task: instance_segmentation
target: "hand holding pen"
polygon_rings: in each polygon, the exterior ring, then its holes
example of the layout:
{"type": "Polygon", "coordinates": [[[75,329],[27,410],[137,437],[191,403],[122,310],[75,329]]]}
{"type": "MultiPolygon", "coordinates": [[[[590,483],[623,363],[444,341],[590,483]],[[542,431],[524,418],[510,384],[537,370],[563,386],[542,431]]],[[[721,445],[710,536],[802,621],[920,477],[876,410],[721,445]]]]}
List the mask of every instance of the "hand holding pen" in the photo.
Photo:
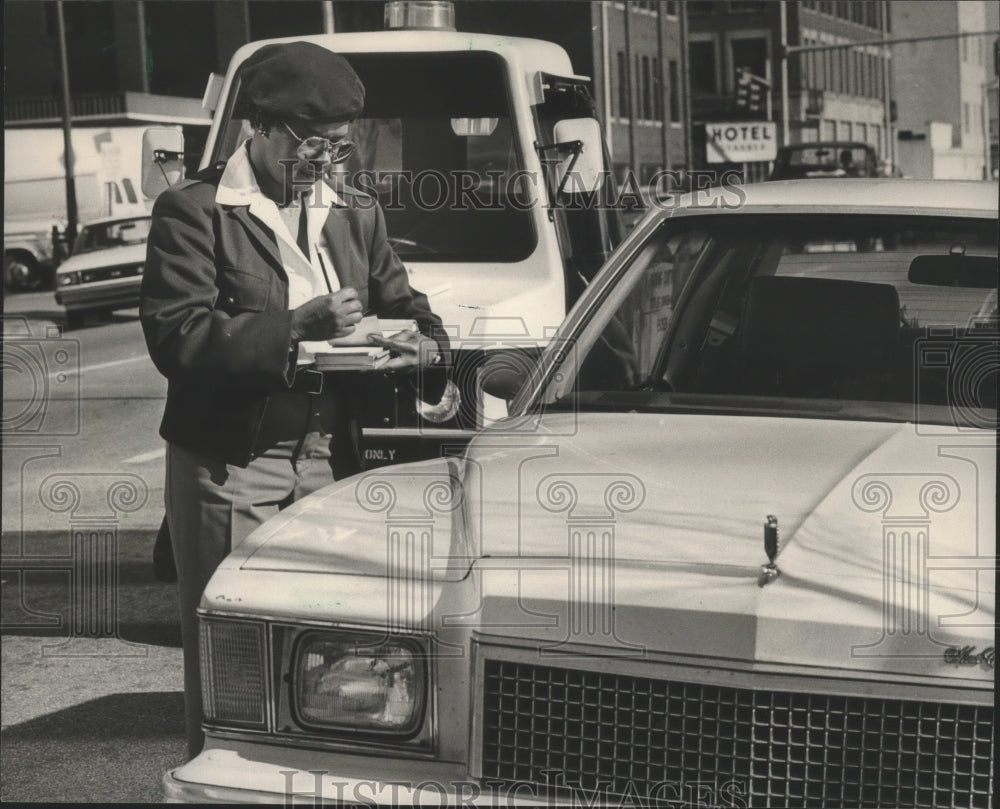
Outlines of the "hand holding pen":
{"type": "Polygon", "coordinates": [[[292,329],[291,336],[293,341],[314,340],[326,340],[346,336],[354,332],[356,324],[362,320],[363,309],[356,290],[351,287],[344,287],[337,291],[316,297],[295,309],[292,314],[292,329]]]}

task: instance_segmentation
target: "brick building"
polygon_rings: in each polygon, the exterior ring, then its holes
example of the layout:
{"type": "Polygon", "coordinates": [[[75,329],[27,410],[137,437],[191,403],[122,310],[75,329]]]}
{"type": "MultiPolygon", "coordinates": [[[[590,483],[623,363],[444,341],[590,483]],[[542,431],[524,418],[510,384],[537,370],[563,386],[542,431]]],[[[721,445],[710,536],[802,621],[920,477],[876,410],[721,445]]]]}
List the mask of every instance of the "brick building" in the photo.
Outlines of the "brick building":
{"type": "Polygon", "coordinates": [[[895,5],[893,9],[894,35],[902,37],[954,34],[954,38],[902,44],[894,48],[894,61],[897,71],[896,97],[899,111],[899,164],[902,173],[916,178],[979,179],[991,175],[996,163],[996,80],[995,35],[961,37],[957,34],[1000,30],[1000,3],[981,0],[919,0],[895,5]],[[919,81],[902,81],[902,76],[919,76],[919,81]]]}
{"type": "MultiPolygon", "coordinates": [[[[793,143],[835,139],[862,141],[873,145],[881,156],[891,161],[893,152],[891,54],[888,48],[863,43],[879,38],[891,31],[890,4],[882,0],[826,2],[811,0],[784,3],[752,0],[730,0],[686,3],[690,22],[689,49],[692,101],[693,152],[696,165],[705,165],[705,123],[751,119],[778,121],[778,143],[793,143]],[[766,109],[755,116],[736,105],[737,70],[744,69],[770,83],[766,109]],[[789,46],[858,45],[788,56],[788,132],[782,132],[780,53],[783,12],[789,46]]],[[[758,179],[767,172],[766,165],[746,166],[750,179],[758,179]]]]}

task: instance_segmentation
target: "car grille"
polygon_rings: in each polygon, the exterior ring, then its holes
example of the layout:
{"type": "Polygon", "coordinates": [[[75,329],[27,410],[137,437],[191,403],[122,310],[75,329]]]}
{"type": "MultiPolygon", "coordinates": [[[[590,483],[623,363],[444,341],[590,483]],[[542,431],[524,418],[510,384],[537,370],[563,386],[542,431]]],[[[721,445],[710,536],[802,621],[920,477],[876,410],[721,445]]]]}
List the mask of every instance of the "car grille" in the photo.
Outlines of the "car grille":
{"type": "Polygon", "coordinates": [[[920,701],[759,690],[650,679],[506,661],[485,660],[481,775],[485,782],[503,781],[512,788],[522,784],[592,802],[595,796],[655,797],[658,805],[711,805],[764,807],[990,807],[992,803],[992,707],[920,701]]]}
{"type": "Polygon", "coordinates": [[[80,275],[82,283],[102,281],[137,276],[142,274],[144,266],[143,262],[130,265],[124,265],[101,268],[81,271],[80,275]]]}

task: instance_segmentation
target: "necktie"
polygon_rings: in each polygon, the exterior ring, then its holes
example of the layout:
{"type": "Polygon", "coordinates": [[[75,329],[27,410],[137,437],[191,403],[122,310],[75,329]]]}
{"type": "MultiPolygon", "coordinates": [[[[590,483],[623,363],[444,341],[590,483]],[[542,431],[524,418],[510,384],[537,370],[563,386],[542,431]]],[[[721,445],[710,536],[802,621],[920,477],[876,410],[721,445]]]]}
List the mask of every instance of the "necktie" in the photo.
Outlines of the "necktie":
{"type": "Polygon", "coordinates": [[[310,257],[310,253],[308,235],[307,201],[307,196],[303,195],[299,197],[300,209],[297,238],[297,244],[304,255],[308,260],[310,257]]]}

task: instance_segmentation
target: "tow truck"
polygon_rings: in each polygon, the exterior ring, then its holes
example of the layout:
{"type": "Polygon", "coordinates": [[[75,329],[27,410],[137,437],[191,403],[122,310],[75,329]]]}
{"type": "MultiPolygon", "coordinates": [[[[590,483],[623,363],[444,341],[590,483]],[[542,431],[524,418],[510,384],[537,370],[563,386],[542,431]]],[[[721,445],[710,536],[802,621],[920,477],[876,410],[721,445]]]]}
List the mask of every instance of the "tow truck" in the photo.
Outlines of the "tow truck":
{"type": "MultiPolygon", "coordinates": [[[[214,112],[200,168],[224,162],[252,132],[241,105],[241,69],[248,56],[269,42],[310,41],[345,56],[367,87],[365,108],[350,135],[359,147],[347,167],[349,181],[382,204],[392,245],[410,273],[411,286],[428,295],[432,309],[444,320],[454,348],[454,381],[462,406],[448,420],[432,422],[418,401],[389,375],[367,374],[373,406],[354,430],[360,469],[433,456],[506,411],[503,398],[483,394],[484,376],[505,374],[502,361],[492,368],[489,357],[510,355],[496,349],[543,346],[594,273],[624,234],[609,158],[586,77],[575,74],[566,51],[553,42],[456,31],[451,3],[387,3],[386,30],[253,41],[235,52],[225,76],[213,74],[203,103],[214,112]]],[[[147,130],[143,161],[143,189],[152,197],[183,174],[183,139],[178,129],[147,130]]]]}

